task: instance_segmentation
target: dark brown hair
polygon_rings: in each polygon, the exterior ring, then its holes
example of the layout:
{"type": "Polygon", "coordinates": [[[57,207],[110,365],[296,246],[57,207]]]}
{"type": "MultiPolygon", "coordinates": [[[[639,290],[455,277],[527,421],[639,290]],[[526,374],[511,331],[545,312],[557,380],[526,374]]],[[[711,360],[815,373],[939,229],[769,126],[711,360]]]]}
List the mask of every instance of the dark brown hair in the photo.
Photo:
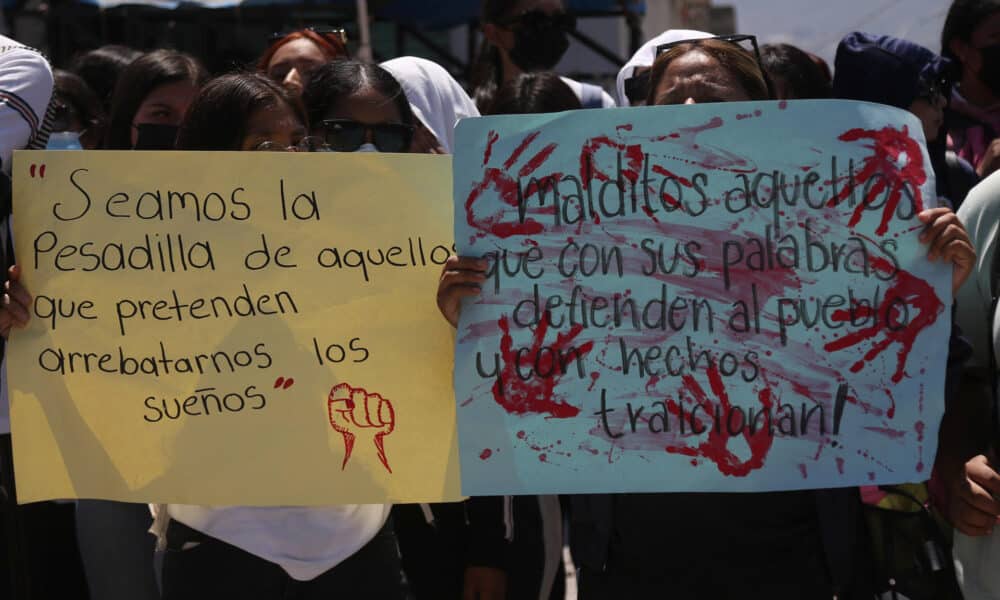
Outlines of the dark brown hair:
{"type": "Polygon", "coordinates": [[[832,94],[832,84],[828,67],[825,72],[823,68],[811,55],[796,47],[788,44],[766,44],[760,48],[762,65],[773,82],[782,81],[790,95],[788,99],[815,99],[830,98],[832,94]]]}
{"type": "Polygon", "coordinates": [[[523,74],[501,86],[486,114],[492,115],[509,114],[525,114],[558,112],[582,108],[580,100],[568,85],[555,72],[532,72],[523,74]]]}
{"type": "Polygon", "coordinates": [[[949,10],[942,30],[941,45],[941,55],[959,62],[958,56],[951,50],[951,44],[955,39],[970,43],[973,34],[979,25],[994,14],[1000,11],[1000,0],[954,0],[949,10]]]}
{"type": "Polygon", "coordinates": [[[77,74],[87,83],[97,96],[106,112],[110,110],[112,96],[120,75],[131,62],[142,55],[141,51],[119,45],[106,45],[76,56],[72,63],[71,71],[77,74]]]}
{"type": "Polygon", "coordinates": [[[239,73],[223,75],[213,80],[203,88],[190,107],[178,134],[176,147],[180,150],[239,150],[246,133],[247,124],[256,111],[274,108],[283,104],[291,108],[304,127],[307,127],[306,115],[301,103],[279,84],[259,73],[239,73]]]}
{"type": "Polygon", "coordinates": [[[61,131],[66,119],[75,116],[83,127],[80,142],[87,149],[99,147],[103,140],[107,119],[102,104],[97,96],[82,77],[71,72],[53,69],[54,83],[51,104],[59,118],[53,119],[54,131],[61,131]]]}
{"type": "Polygon", "coordinates": [[[412,109],[400,84],[388,71],[377,65],[352,59],[347,59],[330,62],[317,68],[311,76],[302,94],[311,127],[315,129],[321,126],[321,122],[334,106],[360,91],[369,87],[390,102],[395,104],[401,117],[403,124],[414,126],[416,122],[412,109]]]}
{"type": "Polygon", "coordinates": [[[714,38],[708,38],[682,43],[671,47],[657,57],[651,68],[647,105],[654,105],[658,88],[670,63],[674,60],[692,51],[700,51],[719,62],[722,67],[738,82],[751,100],[766,100],[770,97],[767,84],[760,66],[751,53],[734,43],[714,38]]]}
{"type": "Polygon", "coordinates": [[[131,136],[132,122],[141,104],[151,91],[162,85],[183,81],[189,81],[200,87],[208,78],[208,74],[200,62],[192,56],[173,50],[156,50],[143,55],[131,62],[123,71],[117,83],[113,97],[105,149],[132,149],[131,136]]]}
{"type": "MultiPolygon", "coordinates": [[[[470,77],[470,87],[472,91],[472,98],[482,114],[486,114],[499,88],[503,82],[502,64],[499,50],[484,37],[481,43],[477,57],[471,68],[470,77]]],[[[480,12],[480,24],[499,24],[511,17],[521,0],[482,0],[480,12]]]]}

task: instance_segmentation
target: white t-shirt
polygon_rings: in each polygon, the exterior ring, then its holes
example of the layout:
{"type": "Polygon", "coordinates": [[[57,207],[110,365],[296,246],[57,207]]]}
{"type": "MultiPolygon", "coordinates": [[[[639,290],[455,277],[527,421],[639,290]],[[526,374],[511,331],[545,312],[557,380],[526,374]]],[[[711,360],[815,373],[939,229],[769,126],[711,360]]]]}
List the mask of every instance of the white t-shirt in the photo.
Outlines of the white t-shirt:
{"type": "MultiPolygon", "coordinates": [[[[53,88],[53,76],[48,62],[37,52],[23,47],[16,41],[0,34],[0,159],[4,173],[10,174],[13,150],[26,148],[43,133],[43,122],[53,88]]],[[[6,362],[5,357],[0,372],[0,434],[10,433],[6,362]]]]}
{"type": "Polygon", "coordinates": [[[190,527],[280,566],[292,577],[301,581],[311,580],[353,555],[375,537],[387,520],[391,506],[378,504],[318,507],[214,507],[172,504],[167,506],[170,517],[190,527]]]}
{"type": "MultiPolygon", "coordinates": [[[[581,101],[583,104],[583,85],[582,83],[566,77],[559,77],[563,82],[567,84],[574,93],[581,101]]],[[[612,108],[616,107],[616,103],[613,97],[602,89],[601,92],[602,108],[612,108]]]]}
{"type": "MultiPolygon", "coordinates": [[[[1000,319],[994,319],[994,331],[990,332],[988,326],[991,307],[991,270],[994,253],[998,251],[997,243],[1000,238],[1000,171],[988,177],[971,190],[957,213],[968,233],[976,253],[976,263],[974,271],[959,290],[956,297],[957,307],[956,319],[964,334],[972,344],[974,352],[966,368],[977,369],[987,369],[989,360],[989,344],[1000,350],[1000,319]]],[[[1000,352],[996,353],[1000,360],[1000,352]]]]}

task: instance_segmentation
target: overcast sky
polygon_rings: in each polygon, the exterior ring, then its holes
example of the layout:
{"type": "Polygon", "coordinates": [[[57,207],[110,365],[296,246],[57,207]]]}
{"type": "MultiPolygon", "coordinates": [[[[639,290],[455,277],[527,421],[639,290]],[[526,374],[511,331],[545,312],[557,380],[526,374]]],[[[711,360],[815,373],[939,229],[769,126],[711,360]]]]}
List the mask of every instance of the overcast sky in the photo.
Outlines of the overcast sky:
{"type": "Polygon", "coordinates": [[[940,33],[950,2],[946,0],[715,0],[714,5],[730,4],[736,8],[737,32],[756,34],[764,42],[787,42],[816,53],[828,60],[832,66],[837,44],[844,35],[852,31],[864,31],[901,37],[925,46],[940,54],[940,33]]]}

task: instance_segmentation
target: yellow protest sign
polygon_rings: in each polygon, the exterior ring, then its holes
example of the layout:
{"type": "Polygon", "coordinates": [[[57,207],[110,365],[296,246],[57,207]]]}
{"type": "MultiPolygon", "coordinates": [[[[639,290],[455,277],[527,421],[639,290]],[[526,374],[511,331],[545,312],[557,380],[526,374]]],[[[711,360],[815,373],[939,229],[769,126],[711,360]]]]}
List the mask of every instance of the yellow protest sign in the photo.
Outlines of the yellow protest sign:
{"type": "Polygon", "coordinates": [[[304,505],[455,500],[460,497],[451,374],[453,334],[433,301],[441,266],[452,251],[451,159],[426,155],[146,152],[17,152],[14,163],[14,240],[24,282],[34,298],[31,326],[14,334],[7,353],[16,478],[20,503],[53,498],[101,498],[128,501],[230,505],[304,505]]]}

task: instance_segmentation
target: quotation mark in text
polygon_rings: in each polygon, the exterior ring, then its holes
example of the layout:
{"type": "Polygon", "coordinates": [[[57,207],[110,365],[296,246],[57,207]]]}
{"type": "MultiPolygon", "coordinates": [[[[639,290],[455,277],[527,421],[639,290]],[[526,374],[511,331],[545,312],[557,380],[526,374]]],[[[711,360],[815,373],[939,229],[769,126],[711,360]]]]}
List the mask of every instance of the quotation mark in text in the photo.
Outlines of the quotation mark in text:
{"type": "Polygon", "coordinates": [[[44,164],[40,165],[32,164],[29,170],[30,175],[33,179],[36,175],[36,170],[39,178],[44,178],[45,174],[46,167],[44,164]]]}
{"type": "Polygon", "coordinates": [[[279,388],[283,389],[287,389],[291,387],[294,383],[294,379],[292,378],[285,379],[284,377],[280,377],[275,380],[274,386],[274,390],[279,388]]]}

